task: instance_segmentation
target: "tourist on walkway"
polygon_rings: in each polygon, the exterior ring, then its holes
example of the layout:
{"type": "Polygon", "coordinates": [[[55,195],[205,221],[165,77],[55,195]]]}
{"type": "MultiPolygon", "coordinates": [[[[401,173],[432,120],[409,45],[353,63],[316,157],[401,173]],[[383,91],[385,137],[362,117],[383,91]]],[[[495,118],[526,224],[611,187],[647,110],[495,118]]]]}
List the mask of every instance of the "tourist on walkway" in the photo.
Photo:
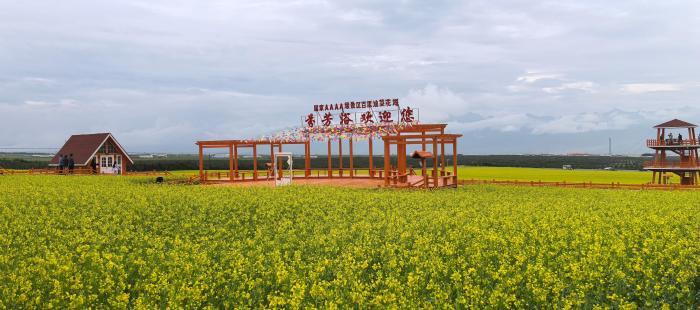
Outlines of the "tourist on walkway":
{"type": "Polygon", "coordinates": [[[71,153],[68,159],[68,165],[67,163],[69,173],[72,174],[74,171],[75,166],[75,162],[73,157],[73,153],[72,155],[71,153]]]}
{"type": "Polygon", "coordinates": [[[683,144],[683,138],[681,134],[679,132],[678,137],[678,142],[679,146],[681,144],[683,144]]]}
{"type": "Polygon", "coordinates": [[[62,173],[65,166],[64,156],[63,158],[62,154],[58,154],[58,167],[59,173],[62,173]]]}

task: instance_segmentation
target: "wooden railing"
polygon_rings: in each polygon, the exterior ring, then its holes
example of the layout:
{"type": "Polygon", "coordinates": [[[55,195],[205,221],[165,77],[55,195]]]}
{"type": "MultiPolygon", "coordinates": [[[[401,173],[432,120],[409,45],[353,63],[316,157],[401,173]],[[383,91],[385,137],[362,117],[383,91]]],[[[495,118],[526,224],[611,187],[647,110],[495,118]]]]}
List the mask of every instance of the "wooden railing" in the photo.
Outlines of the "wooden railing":
{"type": "MultiPolygon", "coordinates": [[[[308,178],[351,178],[350,174],[351,169],[344,168],[342,172],[338,169],[330,170],[322,168],[308,169],[308,178]]],[[[205,170],[202,176],[203,181],[230,181],[230,173],[228,170],[214,171],[209,171],[205,170]]],[[[383,170],[375,169],[370,173],[367,168],[354,168],[352,171],[352,177],[357,178],[383,178],[383,170]]],[[[234,181],[252,181],[254,178],[254,170],[239,170],[234,176],[234,181]]],[[[274,178],[274,172],[270,170],[257,170],[257,181],[271,180],[274,178]]],[[[294,169],[292,173],[294,174],[294,178],[306,178],[306,169],[294,169]]],[[[284,169],[285,176],[289,174],[289,170],[284,169]]]]}
{"type": "Polygon", "coordinates": [[[653,139],[647,139],[646,142],[647,147],[671,146],[697,146],[699,145],[697,140],[693,139],[686,139],[682,140],[674,139],[665,139],[661,140],[653,139]]]}
{"type": "Polygon", "coordinates": [[[532,181],[510,180],[478,180],[473,179],[469,180],[459,180],[458,185],[506,185],[519,186],[542,187],[555,187],[578,188],[605,189],[620,189],[643,190],[647,189],[654,190],[700,190],[700,185],[660,184],[622,184],[618,182],[604,183],[582,182],[554,182],[532,181]]]}
{"type": "Polygon", "coordinates": [[[76,168],[71,171],[67,169],[61,170],[57,168],[33,168],[28,170],[5,170],[4,172],[7,174],[30,174],[35,175],[58,174],[63,174],[67,175],[71,174],[80,175],[94,174],[94,171],[90,168],[76,168]]]}

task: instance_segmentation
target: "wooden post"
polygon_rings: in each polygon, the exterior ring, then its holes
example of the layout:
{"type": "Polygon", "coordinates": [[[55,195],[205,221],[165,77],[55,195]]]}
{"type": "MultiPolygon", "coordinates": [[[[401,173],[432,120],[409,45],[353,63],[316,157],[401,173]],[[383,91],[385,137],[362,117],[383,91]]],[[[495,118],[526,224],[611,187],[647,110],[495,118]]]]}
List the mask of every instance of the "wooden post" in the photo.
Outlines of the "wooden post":
{"type": "MultiPolygon", "coordinates": [[[[443,139],[440,143],[441,151],[441,173],[443,177],[445,174],[445,168],[446,164],[445,157],[445,144],[444,137],[440,138],[443,139]]],[[[440,130],[441,135],[444,135],[444,128],[440,130]]]]}
{"type": "Polygon", "coordinates": [[[342,177],[343,177],[343,163],[342,144],[342,139],[340,138],[338,138],[339,156],[339,176],[342,177]]]}
{"type": "Polygon", "coordinates": [[[383,166],[384,174],[385,186],[391,185],[390,184],[389,174],[390,162],[390,146],[389,142],[385,138],[384,140],[384,168],[383,166]]]}
{"type": "MultiPolygon", "coordinates": [[[[402,140],[397,140],[397,171],[399,175],[403,175],[406,174],[407,169],[406,154],[406,140],[404,139],[402,140]]],[[[399,181],[404,183],[405,178],[404,176],[401,176],[399,181]]]]}
{"type": "Polygon", "coordinates": [[[437,154],[438,150],[437,143],[437,139],[433,137],[433,151],[434,157],[433,155],[434,161],[433,166],[433,170],[434,186],[436,187],[439,185],[438,180],[438,158],[437,154]]]}
{"type": "Polygon", "coordinates": [[[234,168],[235,172],[234,173],[236,178],[237,178],[239,174],[238,167],[238,146],[236,143],[234,146],[234,168]]]}
{"type": "Polygon", "coordinates": [[[203,158],[203,147],[200,143],[199,145],[199,172],[200,180],[204,180],[204,175],[203,158]]]}
{"type": "MultiPolygon", "coordinates": [[[[278,163],[276,163],[277,165],[277,169],[280,171],[276,174],[280,177],[280,181],[282,178],[282,174],[284,173],[284,169],[281,167],[283,166],[278,163]]],[[[281,153],[282,153],[282,143],[280,142],[281,143],[277,145],[277,151],[281,153]]],[[[294,173],[294,170],[292,170],[292,173],[294,173]]]]}
{"type": "Polygon", "coordinates": [[[354,176],[353,154],[353,139],[354,138],[350,137],[349,142],[349,159],[350,177],[353,178],[354,176]]]}
{"type": "Polygon", "coordinates": [[[274,170],[276,162],[274,155],[275,154],[274,147],[274,143],[271,142],[270,145],[270,164],[271,164],[270,168],[267,173],[268,173],[267,179],[268,179],[272,178],[274,181],[274,170]],[[272,175],[269,174],[272,173],[272,175]]]}
{"type": "Polygon", "coordinates": [[[229,147],[229,179],[230,181],[234,181],[234,177],[233,156],[233,144],[230,144],[229,147]]]}
{"type": "MultiPolygon", "coordinates": [[[[421,133],[423,137],[421,138],[422,146],[422,151],[426,152],[426,140],[424,136],[425,136],[426,132],[424,131],[423,131],[421,133]]],[[[427,171],[425,166],[425,162],[427,161],[423,161],[424,165],[422,166],[424,166],[421,171],[423,175],[426,175],[427,171]]]]}
{"type": "Polygon", "coordinates": [[[253,180],[257,182],[258,174],[257,155],[257,144],[255,143],[253,143],[253,180]]]}
{"type": "Polygon", "coordinates": [[[311,176],[310,167],[310,141],[306,141],[305,146],[305,177],[307,177],[307,178],[311,176]]]}
{"type": "Polygon", "coordinates": [[[373,160],[373,142],[371,136],[368,140],[369,146],[369,172],[368,172],[370,177],[374,177],[373,160]]]}
{"type": "Polygon", "coordinates": [[[331,148],[331,140],[329,137],[328,142],[328,177],[331,178],[332,178],[332,167],[331,148]]]}
{"type": "Polygon", "coordinates": [[[458,165],[457,160],[458,162],[457,149],[457,138],[455,138],[453,144],[453,175],[455,183],[456,185],[458,178],[458,165]]]}

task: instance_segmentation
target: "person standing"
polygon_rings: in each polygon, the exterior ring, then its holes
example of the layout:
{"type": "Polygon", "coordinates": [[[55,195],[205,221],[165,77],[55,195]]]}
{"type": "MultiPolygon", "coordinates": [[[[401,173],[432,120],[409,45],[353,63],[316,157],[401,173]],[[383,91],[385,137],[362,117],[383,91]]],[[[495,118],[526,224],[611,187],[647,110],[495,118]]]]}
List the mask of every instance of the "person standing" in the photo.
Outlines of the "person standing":
{"type": "Polygon", "coordinates": [[[681,134],[679,132],[678,137],[678,144],[681,145],[683,144],[683,138],[681,134]]]}
{"type": "Polygon", "coordinates": [[[58,172],[62,174],[65,164],[64,158],[62,154],[58,154],[58,172]]]}
{"type": "Polygon", "coordinates": [[[72,155],[71,153],[68,159],[68,168],[69,174],[72,174],[74,171],[75,166],[75,162],[73,157],[73,153],[72,155]]]}

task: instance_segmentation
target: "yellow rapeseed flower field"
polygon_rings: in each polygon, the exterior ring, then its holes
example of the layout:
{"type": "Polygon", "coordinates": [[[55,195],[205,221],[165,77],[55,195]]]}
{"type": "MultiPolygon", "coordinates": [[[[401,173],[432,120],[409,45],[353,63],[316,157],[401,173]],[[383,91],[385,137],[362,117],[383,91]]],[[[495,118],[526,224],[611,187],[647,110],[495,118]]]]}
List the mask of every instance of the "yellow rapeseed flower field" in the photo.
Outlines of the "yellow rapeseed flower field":
{"type": "Polygon", "coordinates": [[[597,306],[657,308],[698,308],[700,297],[700,192],[676,192],[473,186],[450,190],[422,191],[351,189],[323,187],[247,188],[151,184],[148,178],[38,176],[0,176],[0,308],[75,308],[82,307],[117,308],[349,308],[591,308],[597,306]]]}

